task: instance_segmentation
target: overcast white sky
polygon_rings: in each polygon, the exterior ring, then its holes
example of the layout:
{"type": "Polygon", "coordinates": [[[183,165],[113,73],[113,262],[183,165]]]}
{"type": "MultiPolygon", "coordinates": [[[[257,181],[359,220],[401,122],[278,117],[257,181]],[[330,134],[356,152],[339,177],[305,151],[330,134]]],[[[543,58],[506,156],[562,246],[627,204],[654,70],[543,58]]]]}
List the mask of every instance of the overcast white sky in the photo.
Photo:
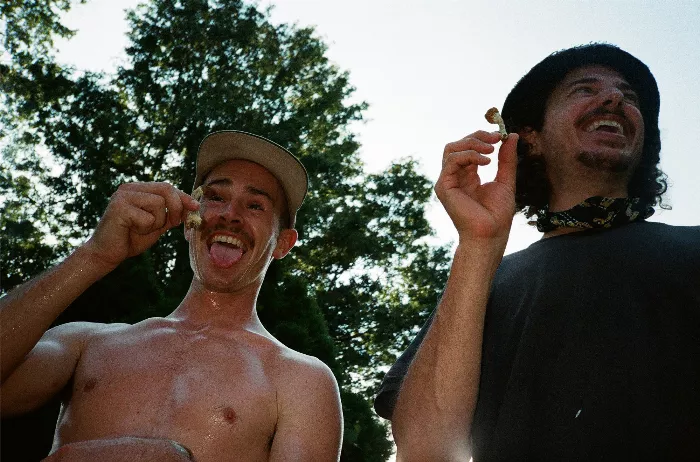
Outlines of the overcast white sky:
{"type": "MultiPolygon", "coordinates": [[[[662,169],[669,175],[671,186],[668,195],[673,211],[657,211],[652,220],[681,225],[700,224],[700,186],[696,180],[700,167],[697,139],[700,116],[698,82],[700,75],[700,2],[693,0],[562,0],[554,2],[515,0],[472,1],[464,0],[263,0],[260,6],[274,5],[272,21],[315,26],[318,34],[329,46],[328,57],[343,70],[348,70],[358,99],[368,101],[367,122],[355,128],[362,144],[361,153],[370,171],[382,170],[392,161],[409,155],[420,160],[423,172],[433,181],[437,180],[443,146],[478,129],[494,129],[482,118],[486,108],[500,106],[515,82],[535,64],[554,50],[593,41],[612,42],[645,61],[657,78],[661,95],[662,169]]],[[[123,9],[139,3],[135,0],[88,0],[86,5],[77,6],[66,18],[67,25],[80,31],[72,40],[58,42],[59,58],[82,69],[112,70],[123,52],[126,28],[123,9]]],[[[440,241],[456,240],[456,234],[436,198],[428,212],[440,241]]],[[[521,217],[516,220],[507,251],[522,249],[540,237],[521,217]]],[[[492,179],[496,170],[487,166],[483,178],[492,179]]]]}

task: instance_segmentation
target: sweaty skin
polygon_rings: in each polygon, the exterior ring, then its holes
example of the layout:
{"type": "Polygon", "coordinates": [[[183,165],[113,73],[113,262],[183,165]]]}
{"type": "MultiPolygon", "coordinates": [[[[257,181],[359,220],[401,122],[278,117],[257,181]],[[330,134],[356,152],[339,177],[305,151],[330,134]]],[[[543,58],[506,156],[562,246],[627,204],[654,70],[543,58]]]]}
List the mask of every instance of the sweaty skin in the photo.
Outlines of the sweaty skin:
{"type": "Polygon", "coordinates": [[[268,461],[278,419],[288,393],[305,393],[296,377],[308,367],[313,375],[312,360],[285,347],[262,332],[250,330],[235,333],[172,318],[146,320],[134,325],[105,325],[87,324],[82,327],[90,332],[90,339],[75,371],[69,397],[64,401],[54,438],[54,450],[67,443],[103,438],[107,435],[147,435],[152,438],[167,438],[178,442],[196,454],[196,461],[268,461]]]}
{"type": "Polygon", "coordinates": [[[337,384],[329,368],[316,358],[299,353],[283,345],[264,328],[257,315],[256,301],[266,270],[273,259],[283,258],[296,243],[296,230],[280,227],[284,191],[275,177],[263,167],[250,161],[230,160],[214,168],[206,178],[204,205],[166,183],[134,183],[122,185],[112,198],[93,236],[60,264],[0,298],[0,321],[2,397],[0,403],[3,417],[29,412],[59,394],[63,400],[49,460],[117,462],[188,460],[170,441],[187,448],[198,462],[241,461],[337,461],[342,441],[342,414],[337,384]],[[129,257],[140,254],[155,243],[162,234],[184,222],[188,211],[199,210],[203,226],[185,231],[195,276],[185,297],[170,315],[128,324],[67,323],[45,330],[81,293],[129,257]]]}

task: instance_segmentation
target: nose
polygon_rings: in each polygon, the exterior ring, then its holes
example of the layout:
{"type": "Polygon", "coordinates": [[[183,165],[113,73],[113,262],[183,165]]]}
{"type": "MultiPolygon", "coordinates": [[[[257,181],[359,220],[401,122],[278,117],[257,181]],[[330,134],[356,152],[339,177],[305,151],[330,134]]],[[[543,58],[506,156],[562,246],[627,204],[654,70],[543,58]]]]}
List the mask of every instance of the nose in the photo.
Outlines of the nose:
{"type": "Polygon", "coordinates": [[[218,220],[223,221],[227,223],[237,223],[241,221],[242,214],[240,209],[241,205],[238,201],[227,201],[218,211],[218,220]]]}
{"type": "Polygon", "coordinates": [[[615,87],[609,87],[601,92],[600,96],[602,100],[602,105],[609,108],[616,107],[620,105],[624,98],[624,94],[619,88],[615,87]]]}

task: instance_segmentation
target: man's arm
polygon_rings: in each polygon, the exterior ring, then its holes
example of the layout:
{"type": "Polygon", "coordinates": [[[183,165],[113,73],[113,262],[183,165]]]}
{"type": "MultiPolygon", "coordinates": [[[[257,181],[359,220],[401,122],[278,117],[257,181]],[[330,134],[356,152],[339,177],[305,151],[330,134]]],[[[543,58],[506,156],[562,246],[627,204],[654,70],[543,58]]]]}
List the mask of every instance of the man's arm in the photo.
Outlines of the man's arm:
{"type": "Polygon", "coordinates": [[[481,185],[476,168],[491,161],[483,155],[494,152],[492,144],[501,140],[498,133],[477,132],[445,147],[443,169],[435,188],[437,196],[443,204],[459,233],[459,242],[453,261],[446,288],[431,325],[409,368],[400,390],[392,418],[392,429],[398,449],[397,459],[403,461],[468,461],[470,456],[469,438],[479,385],[484,318],[492,281],[505,249],[514,212],[514,200],[517,135],[511,135],[500,147],[498,171],[495,181],[481,185]]]}
{"type": "Polygon", "coordinates": [[[0,320],[2,379],[2,384],[23,360],[27,354],[36,344],[56,318],[83,292],[112,269],[92,257],[89,250],[84,247],[80,247],[60,264],[41,275],[16,288],[0,300],[0,320]]]}
{"type": "MultiPolygon", "coordinates": [[[[0,300],[0,320],[1,378],[4,398],[6,394],[5,382],[15,374],[26,377],[32,376],[21,369],[25,365],[45,365],[49,367],[41,371],[46,382],[65,383],[70,377],[80,355],[81,331],[72,331],[70,327],[59,329],[46,337],[45,342],[39,342],[45,331],[55,320],[81,293],[127,258],[139,254],[151,246],[167,230],[180,224],[187,210],[197,210],[198,203],[185,194],[164,183],[134,183],[122,185],[112,197],[106,211],[91,238],[59,265],[28,282],[16,288],[0,300]]],[[[12,380],[13,387],[22,388],[22,381],[12,380]]]]}
{"type": "Polygon", "coordinates": [[[6,379],[2,386],[2,399],[0,403],[1,415],[5,417],[17,415],[34,410],[43,405],[52,397],[64,389],[72,377],[82,352],[84,346],[93,334],[105,326],[101,324],[82,322],[74,322],[60,325],[49,330],[26,356],[19,367],[6,379]]]}
{"type": "Polygon", "coordinates": [[[304,357],[298,367],[288,367],[281,380],[278,395],[278,421],[272,444],[269,461],[274,462],[290,461],[299,462],[335,462],[339,460],[343,429],[341,405],[337,383],[329,368],[316,358],[304,357]]]}

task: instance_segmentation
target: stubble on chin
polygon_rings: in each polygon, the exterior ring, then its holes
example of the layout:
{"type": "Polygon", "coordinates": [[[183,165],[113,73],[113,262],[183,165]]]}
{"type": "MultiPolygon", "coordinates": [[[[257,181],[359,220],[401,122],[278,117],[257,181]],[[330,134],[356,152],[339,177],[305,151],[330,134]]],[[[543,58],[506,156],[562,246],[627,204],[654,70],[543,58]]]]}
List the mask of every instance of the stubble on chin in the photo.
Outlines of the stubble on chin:
{"type": "Polygon", "coordinates": [[[606,155],[589,151],[583,151],[578,153],[576,159],[583,165],[591,169],[601,171],[613,173],[621,173],[628,172],[632,166],[632,160],[631,156],[620,155],[606,155]]]}

